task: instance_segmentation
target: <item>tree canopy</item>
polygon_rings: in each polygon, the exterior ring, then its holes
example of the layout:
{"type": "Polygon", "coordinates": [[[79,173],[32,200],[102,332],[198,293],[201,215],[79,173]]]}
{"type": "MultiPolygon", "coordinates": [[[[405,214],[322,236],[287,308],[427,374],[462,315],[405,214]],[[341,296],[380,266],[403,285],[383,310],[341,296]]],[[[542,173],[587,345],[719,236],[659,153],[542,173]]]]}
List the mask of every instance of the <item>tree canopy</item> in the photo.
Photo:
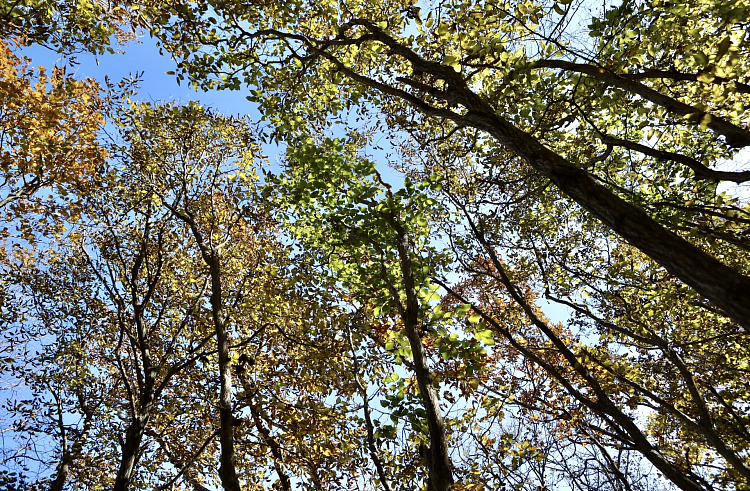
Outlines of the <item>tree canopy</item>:
{"type": "Polygon", "coordinates": [[[670,2],[650,0],[597,5],[580,0],[452,0],[435,4],[410,0],[251,2],[229,0],[183,0],[155,5],[143,2],[7,3],[2,10],[1,92],[3,220],[0,368],[6,387],[2,405],[4,443],[0,487],[7,489],[224,489],[545,490],[750,489],[750,203],[747,192],[750,133],[750,3],[743,0],[670,2]],[[261,121],[225,115],[198,102],[140,102],[132,84],[78,80],[61,67],[50,74],[23,58],[24,46],[36,44],[74,57],[79,51],[117,57],[115,41],[125,42],[147,32],[170,60],[169,73],[201,90],[230,90],[258,105],[261,121]]]}

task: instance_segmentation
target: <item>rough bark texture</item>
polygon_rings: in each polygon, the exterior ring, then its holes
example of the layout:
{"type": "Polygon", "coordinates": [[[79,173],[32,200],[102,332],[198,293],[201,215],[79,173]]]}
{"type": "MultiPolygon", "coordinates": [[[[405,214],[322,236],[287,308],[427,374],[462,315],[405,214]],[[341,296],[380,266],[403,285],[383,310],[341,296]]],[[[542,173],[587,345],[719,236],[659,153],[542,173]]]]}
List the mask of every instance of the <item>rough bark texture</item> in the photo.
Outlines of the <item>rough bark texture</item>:
{"type": "Polygon", "coordinates": [[[422,398],[427,418],[430,441],[430,446],[425,456],[429,470],[429,489],[437,491],[449,491],[453,483],[452,466],[445,434],[445,428],[436,391],[433,384],[423,344],[419,335],[418,324],[419,301],[414,276],[408,237],[402,228],[394,225],[398,235],[398,249],[406,294],[406,304],[403,308],[401,314],[405,329],[413,355],[415,373],[422,398]]]}

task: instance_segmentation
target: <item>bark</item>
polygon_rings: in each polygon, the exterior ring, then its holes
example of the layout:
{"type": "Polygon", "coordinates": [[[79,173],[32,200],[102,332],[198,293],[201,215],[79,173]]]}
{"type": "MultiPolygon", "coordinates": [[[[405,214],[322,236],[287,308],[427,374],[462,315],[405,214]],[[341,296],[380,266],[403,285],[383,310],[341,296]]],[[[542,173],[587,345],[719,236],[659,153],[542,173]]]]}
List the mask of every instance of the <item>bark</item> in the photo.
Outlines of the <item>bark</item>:
{"type": "MultiPolygon", "coordinates": [[[[429,470],[429,489],[436,491],[449,491],[453,483],[452,464],[449,454],[444,425],[437,394],[433,384],[424,348],[418,330],[418,323],[419,303],[413,269],[413,265],[410,255],[410,245],[407,233],[401,226],[394,221],[391,223],[397,234],[397,246],[406,294],[406,305],[400,309],[405,331],[413,354],[414,364],[414,369],[424,406],[428,423],[430,446],[425,456],[429,470]]],[[[399,301],[399,297],[395,296],[394,300],[399,301]]]]}
{"type": "Polygon", "coordinates": [[[124,443],[122,447],[122,455],[120,465],[112,491],[126,491],[130,485],[135,467],[140,456],[141,443],[151,415],[138,414],[134,416],[131,423],[126,430],[126,435],[124,443]]]}
{"type": "MultiPolygon", "coordinates": [[[[125,491],[129,488],[136,465],[141,453],[141,445],[152,414],[155,398],[155,388],[156,384],[155,377],[156,370],[153,365],[147,337],[145,322],[142,313],[143,306],[134,301],[135,315],[135,324],[138,341],[136,347],[140,348],[140,356],[143,369],[143,383],[140,389],[140,400],[132,406],[133,410],[132,420],[126,431],[125,441],[122,447],[122,453],[121,460],[114,486],[112,491],[125,491]]],[[[134,268],[134,282],[139,266],[139,262],[137,259],[134,268]]]]}
{"type": "MultiPolygon", "coordinates": [[[[412,351],[414,372],[417,380],[427,419],[430,446],[423,456],[427,462],[429,471],[428,489],[432,491],[449,491],[454,481],[452,474],[452,462],[449,455],[444,422],[442,416],[437,393],[433,383],[425,351],[419,332],[419,300],[411,255],[411,242],[407,231],[393,212],[381,212],[381,216],[395,233],[395,243],[398,254],[404,290],[406,295],[406,304],[402,302],[401,295],[386,270],[381,268],[381,275],[391,297],[391,303],[397,310],[404,325],[404,329],[412,351]]],[[[378,176],[380,183],[385,187],[388,198],[393,201],[392,188],[378,176]]],[[[373,443],[370,450],[377,468],[379,462],[373,443]]],[[[384,473],[378,469],[384,488],[388,488],[384,473]]],[[[360,203],[372,206],[371,202],[362,198],[360,203]]],[[[369,419],[369,409],[365,406],[366,419],[369,419]]],[[[351,235],[360,235],[356,230],[350,230],[351,235]]]]}
{"type": "Polygon", "coordinates": [[[235,455],[233,443],[233,420],[231,399],[232,389],[232,382],[229,351],[229,345],[222,302],[221,275],[218,253],[211,249],[209,268],[210,267],[212,291],[211,297],[212,315],[216,332],[219,363],[220,381],[219,411],[220,417],[220,432],[219,437],[221,449],[220,466],[219,472],[222,485],[226,491],[241,491],[235,465],[235,455]]]}
{"type": "Polygon", "coordinates": [[[275,470],[279,478],[281,485],[283,491],[292,491],[292,486],[290,476],[283,470],[283,455],[281,447],[271,434],[269,429],[264,426],[261,417],[258,407],[251,401],[250,405],[251,413],[255,423],[256,428],[262,436],[264,441],[271,451],[275,470]]]}
{"type": "Polygon", "coordinates": [[[228,335],[226,329],[226,320],[223,307],[221,277],[220,251],[211,244],[207,244],[193,215],[186,210],[178,211],[173,206],[167,205],[174,215],[188,224],[200,251],[203,261],[209,269],[211,288],[210,302],[217,343],[220,381],[219,410],[219,440],[221,449],[219,475],[224,491],[241,491],[235,464],[235,455],[233,441],[232,382],[228,335]]]}
{"type": "Polygon", "coordinates": [[[625,201],[597,182],[585,171],[577,167],[495,114],[470,113],[464,119],[478,128],[485,130],[524,159],[536,170],[548,178],[561,190],[629,243],[649,256],[671,273],[682,280],[723,310],[738,323],[750,331],[750,278],[735,271],[662,226],[639,208],[625,201]]]}

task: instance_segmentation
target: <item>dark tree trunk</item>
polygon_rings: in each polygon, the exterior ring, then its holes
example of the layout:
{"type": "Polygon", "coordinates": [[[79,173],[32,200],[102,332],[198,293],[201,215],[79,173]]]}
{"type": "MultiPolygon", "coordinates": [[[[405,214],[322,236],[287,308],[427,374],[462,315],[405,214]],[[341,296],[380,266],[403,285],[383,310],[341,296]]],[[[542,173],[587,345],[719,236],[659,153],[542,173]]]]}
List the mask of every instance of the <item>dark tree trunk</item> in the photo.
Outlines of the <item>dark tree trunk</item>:
{"type": "Polygon", "coordinates": [[[143,415],[136,415],[127,429],[124,444],[122,447],[122,454],[121,461],[113,488],[113,491],[125,491],[129,488],[132,478],[140,453],[141,445],[148,422],[149,416],[143,415]]]}
{"type": "Polygon", "coordinates": [[[233,442],[232,386],[232,381],[229,350],[229,346],[222,301],[221,276],[218,253],[211,249],[209,262],[212,290],[211,299],[212,313],[216,334],[219,363],[220,381],[219,413],[220,417],[220,430],[219,437],[221,449],[220,466],[219,472],[223,488],[227,491],[241,491],[235,465],[235,456],[233,442]]]}
{"type": "Polygon", "coordinates": [[[398,249],[406,294],[406,304],[401,310],[401,315],[413,355],[415,373],[425,409],[428,425],[430,445],[423,456],[427,462],[429,470],[429,487],[431,491],[449,491],[453,483],[452,464],[448,451],[444,425],[437,394],[434,387],[425,352],[419,333],[418,326],[419,301],[410,253],[410,244],[408,236],[402,226],[391,222],[398,235],[398,249]]]}
{"type": "Polygon", "coordinates": [[[135,408],[132,420],[126,431],[125,440],[122,449],[122,455],[120,465],[113,489],[113,491],[125,491],[129,488],[136,465],[141,453],[141,445],[152,414],[155,397],[155,373],[150,350],[148,346],[148,335],[143,316],[143,306],[134,300],[134,311],[136,334],[139,342],[133,346],[140,351],[141,362],[143,367],[143,383],[140,389],[139,401],[131,406],[135,408]]]}

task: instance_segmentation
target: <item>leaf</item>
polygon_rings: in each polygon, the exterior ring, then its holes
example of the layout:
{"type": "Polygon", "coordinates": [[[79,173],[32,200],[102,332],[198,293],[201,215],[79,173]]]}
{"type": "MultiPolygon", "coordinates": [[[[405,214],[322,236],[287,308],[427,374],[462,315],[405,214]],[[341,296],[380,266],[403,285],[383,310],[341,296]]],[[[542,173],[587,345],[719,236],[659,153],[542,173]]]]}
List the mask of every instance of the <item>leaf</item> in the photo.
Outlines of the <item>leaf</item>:
{"type": "Polygon", "coordinates": [[[462,304],[457,307],[456,307],[454,311],[454,315],[458,317],[462,317],[466,315],[469,311],[471,309],[471,305],[467,304],[462,304]]]}
{"type": "Polygon", "coordinates": [[[443,58],[443,59],[442,63],[453,68],[456,72],[461,70],[461,66],[459,60],[454,56],[448,55],[443,58]]]}
{"type": "Polygon", "coordinates": [[[481,331],[474,332],[474,337],[479,341],[485,345],[490,346],[495,344],[493,331],[489,330],[485,330],[481,331]]]}
{"type": "Polygon", "coordinates": [[[693,59],[695,60],[695,64],[700,67],[704,67],[708,65],[709,60],[708,56],[704,53],[700,51],[698,51],[693,53],[693,59]]]}
{"type": "Polygon", "coordinates": [[[704,83],[708,84],[713,82],[715,78],[715,76],[711,73],[707,71],[701,71],[697,76],[697,80],[703,83],[704,83]]]}
{"type": "Polygon", "coordinates": [[[717,62],[726,55],[732,43],[729,35],[727,35],[719,42],[717,50],[716,59],[717,62]]]}

